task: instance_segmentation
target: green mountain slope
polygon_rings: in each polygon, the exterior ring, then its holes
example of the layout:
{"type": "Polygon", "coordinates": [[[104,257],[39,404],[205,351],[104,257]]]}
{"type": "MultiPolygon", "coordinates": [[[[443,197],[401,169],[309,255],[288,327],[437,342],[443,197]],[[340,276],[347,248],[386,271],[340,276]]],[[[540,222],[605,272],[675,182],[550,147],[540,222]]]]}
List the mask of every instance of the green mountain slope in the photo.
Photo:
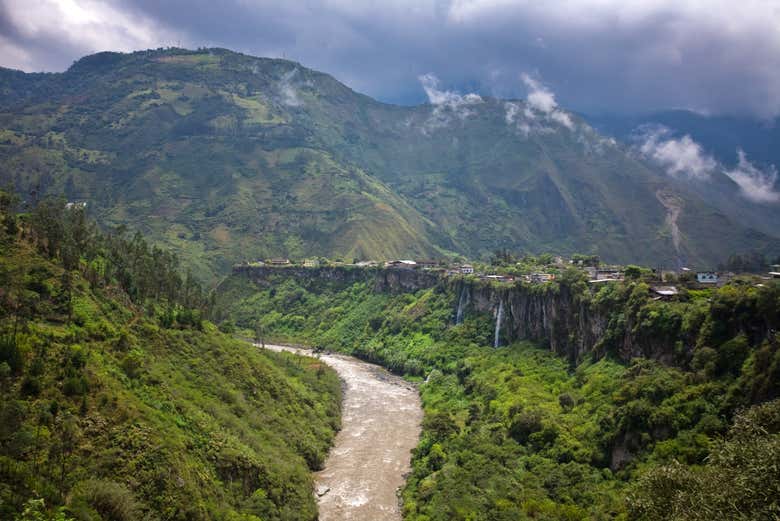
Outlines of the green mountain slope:
{"type": "MultiPolygon", "coordinates": [[[[0,519],[14,519],[27,508],[25,519],[47,519],[60,507],[67,519],[92,520],[314,520],[317,516],[310,471],[321,467],[339,421],[340,383],[335,373],[315,360],[263,352],[223,334],[192,311],[166,297],[142,298],[150,275],[129,277],[117,266],[118,250],[135,265],[149,263],[160,251],[113,247],[111,242],[91,237],[73,269],[66,269],[70,238],[55,250],[35,219],[18,234],[4,212],[0,214],[0,481],[0,519]],[[36,237],[34,245],[19,236],[36,237]]],[[[64,236],[74,237],[78,227],[66,226],[64,236]]],[[[53,216],[68,221],[68,213],[53,216]]]]}
{"type": "Polygon", "coordinates": [[[527,251],[594,252],[609,260],[668,264],[712,264],[730,251],[778,249],[778,240],[739,226],[690,192],[630,156],[625,149],[601,137],[582,121],[561,111],[551,114],[535,112],[521,102],[454,96],[437,105],[402,107],[383,104],[354,92],[329,76],[288,61],[255,58],[223,50],[188,51],[172,49],[127,54],[103,53],[81,59],[63,74],[29,74],[0,70],[0,180],[13,183],[22,193],[65,193],[70,200],[86,201],[99,222],[128,224],[169,245],[211,281],[232,262],[270,255],[388,258],[402,256],[481,255],[500,247],[527,251]],[[676,244],[669,217],[680,209],[676,244]],[[676,201],[673,212],[664,201],[676,201]]]}

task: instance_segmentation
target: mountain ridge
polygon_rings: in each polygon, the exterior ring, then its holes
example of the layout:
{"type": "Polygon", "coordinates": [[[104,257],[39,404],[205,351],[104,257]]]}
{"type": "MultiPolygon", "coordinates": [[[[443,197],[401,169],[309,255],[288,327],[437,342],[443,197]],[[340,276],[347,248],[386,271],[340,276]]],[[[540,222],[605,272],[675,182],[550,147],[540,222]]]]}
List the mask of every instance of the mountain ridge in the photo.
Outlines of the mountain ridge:
{"type": "Polygon", "coordinates": [[[758,250],[772,254],[780,249],[780,239],[752,230],[710,205],[693,191],[631,154],[628,148],[597,133],[582,119],[564,110],[540,111],[527,103],[434,90],[436,103],[408,107],[383,103],[352,90],[331,76],[282,59],[256,58],[222,49],[197,50],[166,49],[131,53],[101,53],[80,59],[64,73],[33,75],[0,69],[0,181],[13,184],[20,193],[64,193],[68,199],[89,201],[90,212],[104,224],[128,224],[172,248],[204,278],[214,281],[236,261],[269,256],[365,258],[483,256],[496,249],[596,253],[606,260],[672,266],[683,264],[711,266],[734,251],[758,250]],[[666,207],[659,199],[660,190],[679,201],[679,248],[675,248],[666,207]]]}

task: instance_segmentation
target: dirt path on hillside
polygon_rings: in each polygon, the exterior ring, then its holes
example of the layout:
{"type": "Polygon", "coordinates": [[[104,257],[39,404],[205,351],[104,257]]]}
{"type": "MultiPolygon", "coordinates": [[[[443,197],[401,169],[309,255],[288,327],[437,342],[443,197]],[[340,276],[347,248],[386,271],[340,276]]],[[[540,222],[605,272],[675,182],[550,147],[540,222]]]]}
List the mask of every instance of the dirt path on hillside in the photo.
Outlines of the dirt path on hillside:
{"type": "MultiPolygon", "coordinates": [[[[342,412],[342,430],[338,433],[323,470],[315,474],[315,491],[318,497],[319,520],[398,521],[402,519],[397,493],[410,469],[411,450],[418,444],[422,411],[418,392],[411,384],[379,367],[348,356],[336,354],[322,354],[318,357],[334,369],[345,383],[342,412]]],[[[312,351],[266,344],[267,349],[292,352],[314,357],[312,351]]]]}

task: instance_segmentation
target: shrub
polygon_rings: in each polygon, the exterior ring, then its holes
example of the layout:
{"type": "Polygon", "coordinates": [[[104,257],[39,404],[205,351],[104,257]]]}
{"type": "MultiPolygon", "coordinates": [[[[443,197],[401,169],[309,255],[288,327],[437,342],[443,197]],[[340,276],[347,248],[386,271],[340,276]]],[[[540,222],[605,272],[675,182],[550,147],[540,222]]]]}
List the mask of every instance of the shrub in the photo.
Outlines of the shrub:
{"type": "Polygon", "coordinates": [[[83,395],[87,393],[89,388],[88,384],[86,380],[83,376],[76,376],[74,377],[68,377],[65,381],[63,385],[63,393],[67,396],[72,396],[83,395]]]}
{"type": "Polygon", "coordinates": [[[521,444],[527,443],[531,435],[543,429],[541,412],[535,411],[523,411],[516,415],[512,421],[509,428],[509,435],[516,441],[521,444]]]}
{"type": "Polygon", "coordinates": [[[39,396],[41,389],[41,385],[40,381],[37,377],[29,376],[22,381],[21,387],[21,391],[23,395],[30,396],[39,396]]]}
{"type": "Polygon", "coordinates": [[[132,492],[122,484],[107,480],[88,480],[78,484],[75,488],[71,508],[78,519],[86,521],[95,518],[89,514],[97,514],[100,519],[115,521],[135,521],[140,519],[140,508],[132,492]]]}
{"type": "Polygon", "coordinates": [[[0,336],[0,363],[7,363],[10,368],[12,373],[17,374],[23,369],[23,359],[18,344],[12,335],[8,334],[0,336]]]}
{"type": "Polygon", "coordinates": [[[559,403],[561,407],[564,411],[569,411],[575,406],[575,402],[571,395],[567,393],[562,393],[564,394],[559,395],[559,403]]]}

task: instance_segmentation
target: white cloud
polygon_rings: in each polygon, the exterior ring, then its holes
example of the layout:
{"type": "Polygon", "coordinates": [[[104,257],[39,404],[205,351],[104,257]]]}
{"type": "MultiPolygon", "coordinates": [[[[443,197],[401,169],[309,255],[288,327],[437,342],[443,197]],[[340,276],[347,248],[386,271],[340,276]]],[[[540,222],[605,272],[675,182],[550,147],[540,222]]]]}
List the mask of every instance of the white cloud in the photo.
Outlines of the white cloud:
{"type": "Polygon", "coordinates": [[[430,130],[448,125],[453,117],[463,120],[474,114],[470,107],[483,103],[482,97],[473,93],[462,95],[453,91],[441,90],[438,78],[430,72],[418,78],[428,98],[429,102],[433,107],[431,115],[424,125],[424,131],[430,130]]]}
{"type": "Polygon", "coordinates": [[[671,130],[663,126],[643,131],[639,148],[640,153],[660,166],[671,176],[684,177],[701,181],[709,180],[712,174],[719,171],[726,175],[738,185],[740,194],[747,199],[756,203],[780,203],[780,192],[776,189],[778,173],[774,165],[764,170],[758,168],[748,160],[744,151],[738,150],[738,165],[732,169],[725,168],[703,150],[703,148],[688,135],[678,138],[671,137],[671,130]]]}
{"type": "Polygon", "coordinates": [[[737,167],[732,170],[726,170],[725,173],[728,176],[738,185],[743,196],[752,201],[758,203],[773,203],[780,202],[780,194],[775,187],[777,183],[778,174],[776,169],[773,165],[767,170],[760,170],[747,160],[744,151],[740,150],[738,152],[739,161],[737,167]]]}
{"type": "Polygon", "coordinates": [[[512,125],[516,120],[520,112],[520,104],[513,102],[505,102],[505,120],[508,125],[512,125]]]}
{"type": "Polygon", "coordinates": [[[533,78],[526,73],[522,73],[521,78],[528,89],[527,102],[531,108],[543,113],[548,114],[554,111],[557,107],[554,94],[538,81],[533,78]]]}
{"type": "Polygon", "coordinates": [[[664,168],[669,175],[689,177],[695,179],[706,179],[717,168],[718,164],[714,159],[705,153],[701,146],[688,135],[678,139],[670,136],[670,129],[663,127],[658,127],[653,129],[645,129],[639,149],[642,154],[664,168]]]}
{"type": "Polygon", "coordinates": [[[515,102],[505,102],[505,119],[508,125],[515,125],[526,136],[532,132],[550,133],[556,130],[545,123],[555,123],[571,130],[575,130],[575,125],[570,115],[559,108],[553,92],[539,81],[524,72],[520,78],[528,90],[526,101],[521,111],[521,105],[515,102]]]}
{"type": "MultiPolygon", "coordinates": [[[[49,50],[55,53],[61,52],[63,47],[80,53],[72,58],[78,59],[85,54],[101,51],[124,51],[173,45],[182,40],[183,34],[167,27],[150,17],[114,5],[110,2],[90,0],[3,0],[6,16],[28,48],[35,52],[40,42],[56,42],[59,48],[49,50]]],[[[3,38],[0,42],[0,53],[3,57],[2,65],[30,70],[36,68],[34,52],[15,52],[10,41],[3,38]]]]}
{"type": "Polygon", "coordinates": [[[443,106],[455,110],[472,105],[482,103],[483,99],[479,95],[472,93],[461,95],[452,91],[440,90],[439,87],[440,82],[435,75],[429,73],[418,77],[421,83],[430,103],[435,106],[443,106]]]}
{"type": "Polygon", "coordinates": [[[618,145],[617,141],[613,138],[609,137],[605,137],[596,131],[586,123],[582,123],[579,127],[576,136],[576,140],[583,148],[585,155],[602,155],[609,149],[615,149],[618,145]]]}
{"type": "Polygon", "coordinates": [[[523,73],[520,78],[528,89],[527,102],[528,109],[526,113],[528,117],[533,117],[533,111],[539,112],[549,120],[557,123],[571,130],[574,130],[574,124],[570,116],[558,107],[554,93],[539,81],[533,78],[526,73],[523,73]]]}
{"type": "Polygon", "coordinates": [[[550,118],[570,130],[574,130],[574,124],[569,114],[564,112],[560,110],[556,110],[550,114],[550,118]]]}
{"type": "Polygon", "coordinates": [[[279,84],[279,88],[283,104],[292,107],[297,107],[302,105],[302,102],[292,81],[298,71],[297,67],[292,69],[292,70],[284,74],[279,84]]]}
{"type": "MultiPolygon", "coordinates": [[[[533,130],[531,123],[534,117],[528,108],[523,108],[520,103],[512,102],[504,102],[505,114],[505,121],[508,126],[515,126],[520,133],[526,138],[533,130]]],[[[534,126],[539,126],[535,122],[534,126]]]]}

